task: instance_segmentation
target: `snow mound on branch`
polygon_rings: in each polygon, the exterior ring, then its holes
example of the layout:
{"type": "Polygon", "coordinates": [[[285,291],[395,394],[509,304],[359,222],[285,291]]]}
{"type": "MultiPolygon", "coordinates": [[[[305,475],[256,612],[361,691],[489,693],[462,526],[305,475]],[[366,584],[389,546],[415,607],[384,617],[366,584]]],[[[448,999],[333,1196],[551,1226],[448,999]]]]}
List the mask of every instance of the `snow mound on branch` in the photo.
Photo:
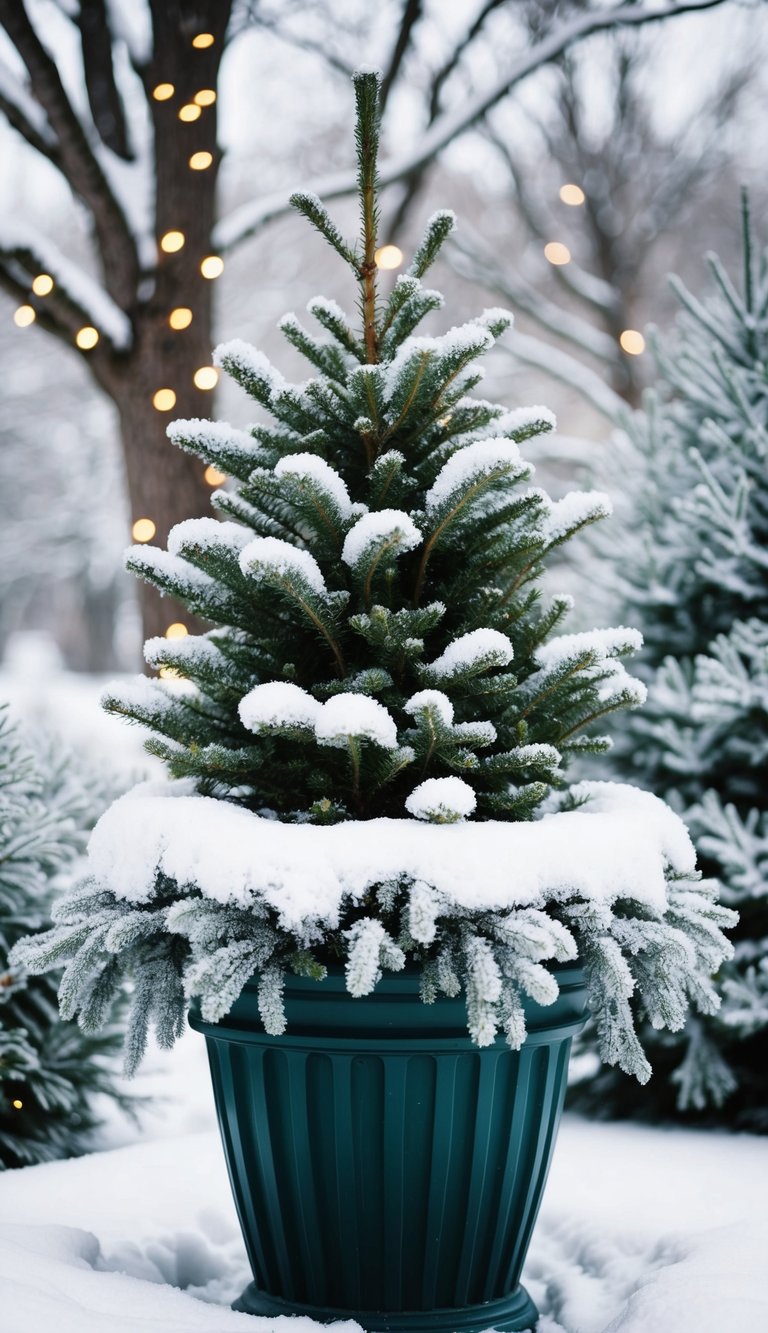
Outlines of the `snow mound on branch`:
{"type": "Polygon", "coordinates": [[[538,648],[535,653],[536,662],[551,671],[572,657],[589,652],[593,653],[600,663],[606,661],[619,653],[637,652],[643,645],[643,637],[640,631],[632,627],[619,626],[592,630],[564,635],[556,636],[538,648]]]}
{"type": "Polygon", "coordinates": [[[372,886],[404,880],[424,882],[444,897],[445,910],[496,910],[578,898],[609,902],[623,897],[662,912],[666,904],[666,870],[683,876],[695,870],[695,852],[683,822],[657,797],[620,784],[584,782],[575,789],[585,808],[548,815],[534,822],[468,822],[440,825],[405,819],[352,820],[329,826],[291,825],[267,819],[224,801],[190,794],[189,783],[142,784],[117,801],[97,824],[89,844],[91,875],[123,899],[144,903],[153,897],[158,872],[182,886],[197,886],[205,897],[245,907],[264,901],[275,910],[283,927],[308,940],[321,928],[337,926],[344,901],[358,902],[372,886]]]}
{"type": "Polygon", "coordinates": [[[284,457],[276,465],[274,470],[276,477],[293,476],[314,482],[331,495],[340,513],[345,517],[350,516],[352,505],[346,485],[339,473],[324,460],[316,455],[305,452],[284,457]]]}
{"type": "Polygon", "coordinates": [[[450,700],[442,691],[427,689],[415,693],[404,705],[404,711],[415,717],[421,710],[429,708],[435,709],[441,719],[446,726],[452,725],[454,716],[454,708],[450,700]]]}
{"type": "Polygon", "coordinates": [[[507,636],[499,631],[488,628],[480,628],[460,636],[450,644],[445,650],[429,667],[430,672],[438,677],[449,678],[467,668],[483,662],[489,667],[504,666],[512,661],[514,653],[513,645],[507,636]]]}
{"type": "Polygon", "coordinates": [[[299,574],[314,592],[322,596],[326,591],[326,585],[320,568],[313,556],[308,551],[302,550],[279,538],[267,537],[256,537],[245,546],[240,555],[240,567],[243,573],[257,580],[263,576],[265,571],[270,570],[282,575],[299,574]]]}
{"type": "Polygon", "coordinates": [[[459,450],[445,463],[425,497],[427,511],[434,510],[460,488],[468,486],[474,479],[489,475],[500,468],[504,468],[512,475],[518,476],[530,471],[529,465],[522,460],[517,445],[509,438],[500,437],[479,441],[459,450]]]}
{"type": "Polygon", "coordinates": [[[305,690],[291,682],[275,681],[257,685],[241,699],[238,708],[240,720],[247,729],[257,733],[264,728],[299,726],[313,729],[321,710],[321,705],[305,690]]]}
{"type": "Polygon", "coordinates": [[[224,422],[214,422],[207,419],[198,418],[184,419],[179,418],[170,423],[166,429],[166,435],[171,442],[178,445],[190,444],[206,444],[216,450],[232,447],[245,454],[252,453],[256,464],[260,449],[259,444],[250,433],[236,428],[224,422]]]}
{"type": "Polygon", "coordinates": [[[406,799],[405,806],[407,811],[417,819],[439,823],[449,823],[456,822],[470,815],[476,807],[476,795],[471,786],[458,777],[450,776],[444,778],[428,779],[415,788],[406,799]]]}
{"type": "Polygon", "coordinates": [[[205,549],[216,545],[228,547],[238,552],[254,539],[251,531],[237,522],[221,521],[208,517],[185,519],[172,527],[168,535],[167,548],[172,555],[182,555],[182,547],[186,545],[205,549]]]}
{"type": "Polygon", "coordinates": [[[579,525],[605,517],[610,517],[613,512],[613,505],[608,495],[597,491],[590,492],[569,492],[561,500],[552,503],[549,511],[543,520],[543,538],[549,543],[560,540],[579,525]]]}
{"type": "Polygon", "coordinates": [[[286,388],[286,381],[282,374],[271,364],[263,352],[241,339],[234,339],[218,345],[213,352],[213,365],[230,371],[234,370],[264,381],[272,395],[279,393],[286,388]]]}
{"type": "Polygon", "coordinates": [[[315,723],[315,735],[320,744],[343,747],[351,737],[370,741],[384,749],[392,750],[397,748],[397,728],[394,720],[386,708],[377,701],[365,695],[343,692],[332,697],[323,704],[315,723]]]}
{"type": "Polygon", "coordinates": [[[342,561],[350,566],[355,566],[372,543],[384,543],[391,537],[397,553],[411,550],[421,542],[422,534],[405,511],[393,509],[385,509],[362,515],[346,536],[341,555],[342,561]]]}

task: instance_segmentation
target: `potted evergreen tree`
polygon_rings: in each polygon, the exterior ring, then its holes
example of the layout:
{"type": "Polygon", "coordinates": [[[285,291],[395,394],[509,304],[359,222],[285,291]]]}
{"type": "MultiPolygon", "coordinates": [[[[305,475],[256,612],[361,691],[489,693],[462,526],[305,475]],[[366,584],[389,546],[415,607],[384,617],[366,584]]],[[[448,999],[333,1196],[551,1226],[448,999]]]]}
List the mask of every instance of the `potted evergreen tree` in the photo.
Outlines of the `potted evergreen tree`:
{"type": "Polygon", "coordinates": [[[176,421],[170,439],[227,473],[235,484],[212,497],[224,521],[192,519],[172,530],[166,550],[132,547],[128,566],[217,626],[205,635],[149,640],[145,656],[164,678],[108,690],[106,707],[151,729],[148,750],[166,760],[173,782],[140,786],[103,816],[90,842],[90,879],[60,907],[56,929],[18,952],[37,971],[66,961],[62,1007],[89,1028],[102,1021],[121,972],[134,977],[127,1063],[137,1064],[150,1020],[164,1043],[172,1042],[193,999],[192,1024],[205,1033],[230,1176],[255,1277],[237,1309],[358,1319],[367,1329],[524,1329],[537,1317],[519,1278],[546,1177],[561,1108],[571,1039],[591,1005],[606,1060],[645,1080],[650,1072],[634,1032],[632,996],[657,1025],[681,1026],[690,999],[707,1012],[718,1004],[707,977],[729,948],[720,930],[732,917],[695,883],[694,853],[681,821],[654,796],[614,784],[582,783],[569,791],[563,773],[569,754],[603,750],[594,722],[644,696],[619,659],[641,642],[628,628],[556,635],[570,599],[543,600],[537,585],[547,553],[611,508],[603,494],[573,494],[556,503],[534,487],[518,445],[555,424],[546,408],[504,409],[471,394],[482,376],[476,362],[512,320],[497,309],[435,338],[413,333],[442,300],[421,282],[455,220],[439,212],[386,302],[376,294],[378,76],[355,76],[361,241],[350,246],[316,197],[299,194],[292,201],[350,267],[360,290],[361,335],[333,301],[309,303],[327,338],[316,339],[291,314],[281,329],[315,369],[305,385],[289,385],[257,350],[237,341],[218,348],[216,359],[274,419],[244,431],[206,421],[176,421]]]}

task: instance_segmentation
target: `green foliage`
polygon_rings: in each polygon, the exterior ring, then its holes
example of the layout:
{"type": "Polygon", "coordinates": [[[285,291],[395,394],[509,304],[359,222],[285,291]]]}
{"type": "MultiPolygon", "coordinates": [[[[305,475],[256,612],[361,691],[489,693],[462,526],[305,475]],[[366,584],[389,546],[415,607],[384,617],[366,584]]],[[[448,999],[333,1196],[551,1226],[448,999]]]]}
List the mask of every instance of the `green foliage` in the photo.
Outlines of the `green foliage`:
{"type": "Polygon", "coordinates": [[[73,1023],[59,1020],[56,996],[58,975],[31,977],[7,959],[12,948],[24,935],[36,938],[51,925],[51,905],[55,890],[62,888],[83,848],[88,827],[107,801],[107,792],[71,774],[71,758],[50,748],[37,756],[25,745],[4,710],[0,709],[0,1169],[68,1156],[83,1150],[99,1119],[93,1103],[97,1094],[105,1094],[128,1106],[115,1087],[115,1057],[119,1047],[119,1034],[113,1026],[99,1035],[87,1036],[73,1023]]]}

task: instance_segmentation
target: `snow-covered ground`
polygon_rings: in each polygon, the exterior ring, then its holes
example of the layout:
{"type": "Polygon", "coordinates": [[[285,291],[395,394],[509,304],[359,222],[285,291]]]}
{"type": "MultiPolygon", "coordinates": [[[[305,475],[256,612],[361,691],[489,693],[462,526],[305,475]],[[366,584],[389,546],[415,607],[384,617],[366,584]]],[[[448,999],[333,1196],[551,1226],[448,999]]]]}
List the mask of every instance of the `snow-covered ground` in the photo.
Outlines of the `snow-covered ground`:
{"type": "MultiPolygon", "coordinates": [[[[101,1139],[101,1150],[84,1158],[0,1174],[0,1333],[235,1333],[237,1329],[270,1333],[282,1320],[256,1321],[227,1307],[250,1278],[218,1140],[202,1039],[190,1032],[171,1054],[154,1051],[134,1086],[154,1098],[136,1130],[112,1118],[101,1139]]],[[[537,1333],[765,1333],[768,1328],[768,1139],[590,1123],[566,1116],[524,1278],[543,1315],[537,1333]]],[[[140,733],[99,712],[97,681],[66,675],[25,670],[6,670],[0,679],[0,692],[30,724],[51,726],[76,748],[119,772],[126,782],[151,770],[141,749],[140,733]]],[[[309,1333],[310,1321],[293,1321],[291,1333],[309,1333]]]]}
{"type": "MultiPolygon", "coordinates": [[[[163,1098],[144,1118],[140,1135],[113,1124],[110,1141],[124,1143],[79,1159],[4,1173],[0,1180],[0,1333],[217,1333],[255,1328],[254,1319],[226,1308],[250,1279],[217,1134],[202,1039],[190,1033],[172,1054],[154,1054],[136,1089],[163,1098]]],[[[765,1182],[768,1177],[768,1142],[757,1138],[590,1123],[566,1116],[524,1278],[542,1313],[538,1333],[764,1333],[768,1327],[768,1225],[765,1182]]],[[[291,1323],[292,1333],[306,1333],[310,1322],[291,1323]]],[[[258,1321],[265,1333],[283,1321],[258,1321]]]]}

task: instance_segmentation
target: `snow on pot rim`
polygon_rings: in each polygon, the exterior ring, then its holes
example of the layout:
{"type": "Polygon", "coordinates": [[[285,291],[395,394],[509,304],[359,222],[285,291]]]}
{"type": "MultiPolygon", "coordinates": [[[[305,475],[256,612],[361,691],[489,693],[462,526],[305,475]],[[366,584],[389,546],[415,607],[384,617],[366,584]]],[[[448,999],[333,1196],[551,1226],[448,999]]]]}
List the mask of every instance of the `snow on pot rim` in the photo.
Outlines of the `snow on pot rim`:
{"type": "Polygon", "coordinates": [[[153,898],[158,873],[213,900],[246,908],[261,901],[274,910],[282,927],[299,935],[320,925],[332,929],[338,924],[345,900],[359,901],[371,887],[396,880],[427,883],[440,896],[447,914],[495,911],[584,898],[607,905],[624,898],[662,914],[667,904],[667,875],[687,876],[695,873],[695,852],[684,823],[664,802],[647,792],[623,784],[585,781],[571,789],[584,806],[529,822],[463,821],[452,824],[425,824],[415,819],[382,818],[323,826],[282,823],[218,799],[195,795],[190,782],[142,783],[116,802],[101,818],[91,837],[88,853],[90,873],[120,898],[142,904],[153,898]]]}

